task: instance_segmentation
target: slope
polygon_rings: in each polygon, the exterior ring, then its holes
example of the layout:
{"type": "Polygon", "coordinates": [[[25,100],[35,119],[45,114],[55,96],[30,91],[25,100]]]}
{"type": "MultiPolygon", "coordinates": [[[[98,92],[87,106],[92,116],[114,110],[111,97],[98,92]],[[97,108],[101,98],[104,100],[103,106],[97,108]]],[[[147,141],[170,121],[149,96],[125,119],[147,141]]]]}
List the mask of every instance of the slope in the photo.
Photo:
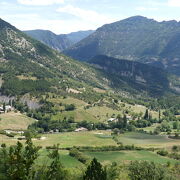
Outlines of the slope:
{"type": "Polygon", "coordinates": [[[35,39],[40,41],[45,44],[51,48],[56,49],[54,50],[62,51],[66,49],[93,33],[95,31],[90,30],[88,31],[82,31],[74,32],[67,34],[62,34],[58,35],[48,30],[30,30],[28,31],[24,31],[24,33],[25,33],[31,37],[35,39]]]}
{"type": "Polygon", "coordinates": [[[96,30],[95,32],[75,45],[68,49],[64,51],[64,53],[76,59],[85,61],[92,58],[97,55],[106,55],[118,58],[123,59],[133,60],[149,64],[167,69],[168,71],[178,75],[180,75],[180,70],[179,72],[180,64],[180,45],[179,41],[180,29],[180,23],[176,21],[166,21],[160,22],[140,16],[135,16],[127,19],[110,24],[105,25],[96,30]]]}

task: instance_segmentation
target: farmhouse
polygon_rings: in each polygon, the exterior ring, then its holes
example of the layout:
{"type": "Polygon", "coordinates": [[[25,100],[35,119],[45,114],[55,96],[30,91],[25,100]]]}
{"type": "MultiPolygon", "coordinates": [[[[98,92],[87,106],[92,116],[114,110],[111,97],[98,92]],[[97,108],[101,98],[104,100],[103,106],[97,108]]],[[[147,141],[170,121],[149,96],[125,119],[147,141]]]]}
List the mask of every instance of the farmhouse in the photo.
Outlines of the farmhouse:
{"type": "Polygon", "coordinates": [[[118,121],[117,118],[112,118],[108,119],[108,122],[117,122],[118,121]]]}
{"type": "MultiPolygon", "coordinates": [[[[13,107],[9,105],[6,105],[5,108],[5,112],[12,111],[13,109],[13,107]]],[[[1,105],[0,109],[0,113],[4,113],[4,109],[1,105]]]]}
{"type": "Polygon", "coordinates": [[[10,130],[3,130],[7,133],[6,134],[16,133],[14,134],[24,134],[24,131],[20,131],[10,130]]]}
{"type": "Polygon", "coordinates": [[[128,115],[126,115],[126,117],[128,121],[132,120],[132,116],[128,115]]]}
{"type": "Polygon", "coordinates": [[[3,107],[0,107],[0,113],[4,113],[4,111],[3,107]]]}
{"type": "Polygon", "coordinates": [[[88,129],[83,127],[79,128],[78,127],[75,131],[75,132],[88,131],[88,129]]]}

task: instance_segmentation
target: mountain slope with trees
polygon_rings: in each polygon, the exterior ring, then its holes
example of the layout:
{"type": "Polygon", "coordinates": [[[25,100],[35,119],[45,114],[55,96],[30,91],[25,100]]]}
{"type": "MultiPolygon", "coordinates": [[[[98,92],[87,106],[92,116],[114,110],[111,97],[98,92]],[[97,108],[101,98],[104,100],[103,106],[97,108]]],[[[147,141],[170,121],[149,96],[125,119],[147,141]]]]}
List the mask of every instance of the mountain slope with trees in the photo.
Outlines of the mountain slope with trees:
{"type": "Polygon", "coordinates": [[[133,60],[156,66],[163,68],[176,75],[180,75],[180,70],[179,72],[180,64],[180,45],[179,41],[180,33],[180,23],[176,21],[166,21],[160,22],[140,16],[135,16],[110,24],[105,25],[99,28],[92,34],[88,37],[84,39],[70,48],[64,51],[64,53],[74,58],[79,60],[86,61],[92,58],[97,55],[107,55],[113,57],[122,59],[133,60]]]}
{"type": "MultiPolygon", "coordinates": [[[[68,89],[79,90],[75,92],[81,93],[85,97],[88,93],[92,94],[91,90],[94,88],[100,88],[108,91],[112,90],[116,93],[127,92],[134,96],[139,95],[162,96],[166,92],[172,91],[169,88],[169,82],[167,74],[162,70],[149,67],[142,64],[138,64],[138,67],[135,71],[136,77],[131,77],[132,69],[132,62],[118,64],[119,70],[115,69],[116,73],[111,73],[112,69],[107,70],[74,60],[61,54],[38,41],[31,38],[11,25],[0,19],[0,67],[1,77],[3,81],[1,89],[1,93],[8,95],[22,95],[28,93],[35,93],[39,92],[43,93],[52,91],[55,92],[64,91],[66,94],[68,89]],[[121,72],[121,75],[116,72],[121,71],[124,67],[125,72],[121,72]],[[145,78],[146,83],[141,82],[145,78]],[[146,75],[146,71],[148,68],[148,75],[146,75]],[[125,77],[128,73],[130,76],[125,77]],[[153,74],[159,74],[156,76],[153,74]],[[81,90],[85,88],[87,90],[81,90]]],[[[101,57],[101,66],[103,59],[108,62],[107,58],[101,57]]],[[[97,93],[93,91],[94,95],[97,93]]]]}
{"type": "Polygon", "coordinates": [[[40,41],[45,44],[51,48],[55,49],[59,51],[62,51],[68,48],[74,44],[85,38],[94,32],[94,31],[91,30],[87,31],[82,31],[74,32],[67,34],[62,34],[58,35],[48,30],[30,30],[28,31],[24,31],[26,34],[35,39],[40,41]]]}

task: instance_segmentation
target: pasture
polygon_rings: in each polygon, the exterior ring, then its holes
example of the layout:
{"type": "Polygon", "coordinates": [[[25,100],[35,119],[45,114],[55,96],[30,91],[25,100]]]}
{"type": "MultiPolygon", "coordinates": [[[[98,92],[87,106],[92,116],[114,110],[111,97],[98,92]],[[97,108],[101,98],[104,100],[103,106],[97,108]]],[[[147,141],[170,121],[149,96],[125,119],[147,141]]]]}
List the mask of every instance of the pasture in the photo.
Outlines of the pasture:
{"type": "Polygon", "coordinates": [[[85,154],[93,158],[94,157],[98,159],[98,160],[104,164],[108,164],[113,162],[122,163],[127,163],[131,161],[138,160],[143,160],[152,161],[156,163],[167,164],[165,163],[170,162],[173,164],[177,163],[179,161],[172,159],[160,156],[153,152],[145,151],[116,151],[114,152],[86,152],[85,154]]]}
{"type": "Polygon", "coordinates": [[[24,115],[18,112],[17,113],[13,112],[7,112],[9,113],[1,114],[0,115],[0,127],[1,131],[3,129],[20,130],[26,130],[28,126],[34,122],[35,122],[35,120],[26,116],[27,115],[24,115]]]}
{"type": "Polygon", "coordinates": [[[166,136],[158,135],[153,135],[141,133],[135,132],[130,132],[119,135],[118,138],[119,142],[121,142],[126,145],[130,145],[134,144],[135,146],[148,147],[160,147],[167,148],[174,145],[180,144],[180,140],[170,139],[166,136]]]}
{"type": "Polygon", "coordinates": [[[51,146],[55,144],[59,144],[59,146],[63,148],[67,147],[80,146],[101,146],[112,145],[116,145],[116,144],[110,135],[110,132],[102,131],[91,131],[87,132],[71,132],[55,134],[44,134],[43,137],[47,138],[43,140],[36,140],[33,142],[37,145],[43,146],[43,147],[47,146],[51,146]],[[104,136],[103,137],[101,133],[103,133],[104,136]]]}

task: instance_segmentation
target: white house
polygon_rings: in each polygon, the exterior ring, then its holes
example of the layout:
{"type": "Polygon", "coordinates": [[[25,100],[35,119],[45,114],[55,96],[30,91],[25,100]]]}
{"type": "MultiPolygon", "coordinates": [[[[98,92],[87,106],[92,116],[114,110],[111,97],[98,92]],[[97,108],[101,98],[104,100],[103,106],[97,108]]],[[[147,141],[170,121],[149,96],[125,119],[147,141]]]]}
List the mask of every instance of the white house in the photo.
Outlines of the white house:
{"type": "Polygon", "coordinates": [[[117,122],[117,118],[111,118],[107,120],[109,121],[107,122],[117,122]]]}
{"type": "Polygon", "coordinates": [[[88,129],[83,127],[79,128],[78,127],[75,131],[75,132],[88,131],[88,129]]]}

